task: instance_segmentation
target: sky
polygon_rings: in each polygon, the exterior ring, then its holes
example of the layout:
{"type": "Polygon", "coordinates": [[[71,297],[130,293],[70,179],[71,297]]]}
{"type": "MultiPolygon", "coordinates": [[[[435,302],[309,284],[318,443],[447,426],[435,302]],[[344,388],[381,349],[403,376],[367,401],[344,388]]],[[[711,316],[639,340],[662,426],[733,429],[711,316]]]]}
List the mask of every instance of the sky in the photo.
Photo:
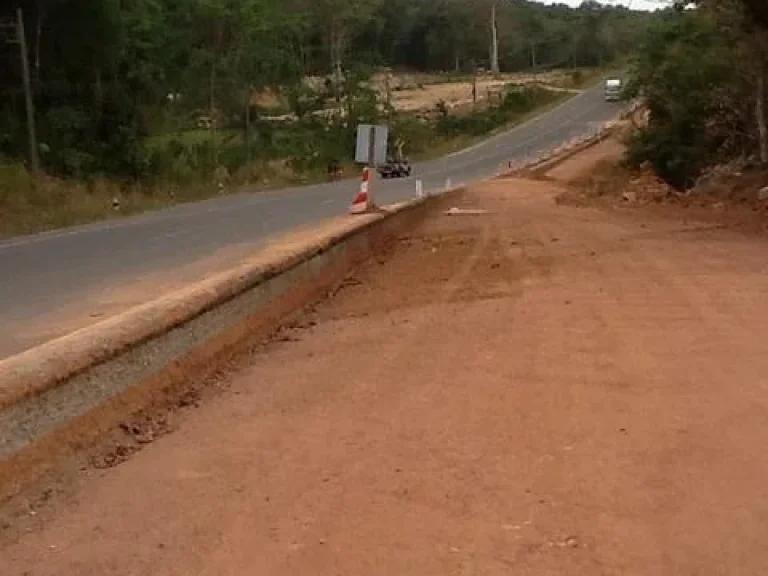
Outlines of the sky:
{"type": "MultiPolygon", "coordinates": [[[[664,5],[661,0],[600,0],[602,4],[621,5],[634,9],[643,10],[652,10],[664,5]]],[[[536,0],[546,4],[566,4],[572,6],[577,6],[581,4],[582,0],[536,0]]]]}

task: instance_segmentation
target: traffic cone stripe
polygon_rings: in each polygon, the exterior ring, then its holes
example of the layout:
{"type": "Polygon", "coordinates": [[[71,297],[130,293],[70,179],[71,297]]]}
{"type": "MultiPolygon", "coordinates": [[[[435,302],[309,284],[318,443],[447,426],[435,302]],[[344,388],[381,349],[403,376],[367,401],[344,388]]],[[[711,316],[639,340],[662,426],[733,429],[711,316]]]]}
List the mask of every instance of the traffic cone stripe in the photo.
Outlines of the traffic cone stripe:
{"type": "Polygon", "coordinates": [[[370,175],[370,168],[365,168],[362,175],[360,189],[354,198],[350,208],[350,213],[355,214],[365,213],[368,209],[368,195],[370,175]]]}

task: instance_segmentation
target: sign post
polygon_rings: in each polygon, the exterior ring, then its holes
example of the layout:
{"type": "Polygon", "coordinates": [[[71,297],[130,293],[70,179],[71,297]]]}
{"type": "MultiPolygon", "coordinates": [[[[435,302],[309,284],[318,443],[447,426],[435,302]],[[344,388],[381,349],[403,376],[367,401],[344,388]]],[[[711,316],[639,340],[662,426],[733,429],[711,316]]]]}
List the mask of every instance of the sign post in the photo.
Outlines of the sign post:
{"type": "Polygon", "coordinates": [[[370,187],[375,173],[376,166],[386,162],[386,157],[388,137],[388,126],[358,125],[357,140],[355,158],[356,162],[364,165],[360,188],[350,207],[350,213],[357,214],[369,212],[375,208],[370,187]]]}
{"type": "MultiPolygon", "coordinates": [[[[367,164],[365,169],[369,172],[369,186],[370,188],[370,179],[375,175],[375,152],[376,136],[377,126],[371,126],[370,131],[368,155],[367,164]]],[[[368,194],[368,200],[369,208],[375,208],[375,203],[373,197],[373,191],[369,188],[368,194]]]]}

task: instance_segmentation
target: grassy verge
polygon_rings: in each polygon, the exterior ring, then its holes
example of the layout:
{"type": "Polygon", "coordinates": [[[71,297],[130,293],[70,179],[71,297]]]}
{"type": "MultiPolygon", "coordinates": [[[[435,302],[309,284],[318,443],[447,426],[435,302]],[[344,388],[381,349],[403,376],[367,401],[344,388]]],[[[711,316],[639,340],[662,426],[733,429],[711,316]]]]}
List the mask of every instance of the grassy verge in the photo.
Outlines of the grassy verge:
{"type": "MultiPolygon", "coordinates": [[[[34,177],[20,164],[0,164],[0,238],[36,233],[99,221],[106,221],[181,204],[203,200],[245,189],[264,190],[319,183],[327,180],[327,173],[320,171],[298,174],[280,162],[269,162],[242,169],[232,176],[228,184],[222,188],[216,183],[199,181],[182,185],[158,184],[147,186],[137,183],[123,183],[101,178],[85,182],[61,179],[45,175],[34,177]]],[[[355,175],[358,171],[351,163],[342,167],[342,177],[355,175]]]]}
{"type": "MultiPolygon", "coordinates": [[[[34,177],[18,164],[0,162],[0,238],[33,233],[97,221],[113,219],[187,202],[192,202],[243,189],[262,190],[317,183],[328,179],[327,169],[319,165],[301,168],[287,158],[260,161],[228,171],[223,178],[191,178],[183,185],[159,181],[149,184],[94,178],[88,181],[66,180],[43,175],[34,177]]],[[[475,144],[493,135],[549,110],[572,95],[567,93],[543,91],[532,99],[501,112],[502,107],[446,117],[426,125],[412,117],[404,117],[401,125],[394,126],[409,142],[409,154],[413,160],[432,159],[475,144]]],[[[358,171],[350,161],[342,164],[343,176],[352,176],[358,171]]],[[[168,144],[163,141],[153,141],[149,145],[159,148],[168,144]]],[[[195,143],[203,138],[202,132],[199,139],[187,135],[195,143]]]]}
{"type": "Polygon", "coordinates": [[[433,143],[430,147],[414,154],[413,159],[418,162],[432,160],[473,146],[496,135],[500,134],[550,111],[567,100],[574,96],[566,92],[553,92],[551,99],[537,106],[533,109],[516,117],[508,122],[501,124],[489,132],[479,135],[473,135],[465,134],[433,143]]]}

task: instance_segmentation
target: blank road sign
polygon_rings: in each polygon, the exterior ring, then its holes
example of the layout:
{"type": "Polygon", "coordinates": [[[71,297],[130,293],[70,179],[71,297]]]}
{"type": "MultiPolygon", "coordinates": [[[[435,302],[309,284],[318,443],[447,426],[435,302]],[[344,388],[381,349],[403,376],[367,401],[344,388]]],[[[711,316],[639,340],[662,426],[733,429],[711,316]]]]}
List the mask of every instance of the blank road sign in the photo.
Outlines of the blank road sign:
{"type": "Polygon", "coordinates": [[[371,150],[371,144],[373,144],[373,156],[372,161],[374,165],[384,164],[386,161],[388,138],[388,126],[363,124],[358,126],[355,159],[357,163],[368,164],[371,160],[370,156],[371,150]]]}

